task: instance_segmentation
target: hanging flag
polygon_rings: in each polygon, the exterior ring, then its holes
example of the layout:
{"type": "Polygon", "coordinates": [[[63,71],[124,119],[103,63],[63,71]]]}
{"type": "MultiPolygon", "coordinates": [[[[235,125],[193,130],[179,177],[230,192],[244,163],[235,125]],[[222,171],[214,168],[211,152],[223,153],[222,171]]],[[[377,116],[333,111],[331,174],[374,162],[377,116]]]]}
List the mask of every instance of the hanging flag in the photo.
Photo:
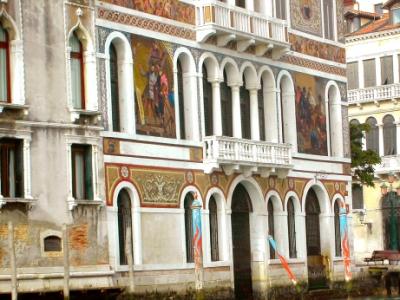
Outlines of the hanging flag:
{"type": "Polygon", "coordinates": [[[339,219],[340,221],[340,229],[342,252],[344,262],[345,280],[348,281],[350,280],[352,276],[351,271],[351,265],[350,250],[348,236],[347,214],[346,204],[342,201],[340,201],[339,219]]]}
{"type": "Polygon", "coordinates": [[[279,253],[277,250],[276,242],[274,241],[273,237],[269,235],[268,238],[268,240],[272,248],[274,249],[275,253],[278,257],[279,258],[282,265],[288,274],[289,278],[295,286],[297,284],[297,280],[295,276],[289,266],[288,263],[285,258],[281,255],[279,253]]]}

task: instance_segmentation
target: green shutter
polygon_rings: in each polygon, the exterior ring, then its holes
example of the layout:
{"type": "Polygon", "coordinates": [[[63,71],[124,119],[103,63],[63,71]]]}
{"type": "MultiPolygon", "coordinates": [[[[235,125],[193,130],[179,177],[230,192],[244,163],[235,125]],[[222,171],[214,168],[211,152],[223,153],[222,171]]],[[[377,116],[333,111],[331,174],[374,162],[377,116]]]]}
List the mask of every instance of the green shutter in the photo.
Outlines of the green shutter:
{"type": "Polygon", "coordinates": [[[86,148],[85,155],[85,186],[86,196],[85,198],[89,200],[93,200],[94,199],[93,192],[93,186],[92,157],[92,147],[90,146],[86,148]]]}

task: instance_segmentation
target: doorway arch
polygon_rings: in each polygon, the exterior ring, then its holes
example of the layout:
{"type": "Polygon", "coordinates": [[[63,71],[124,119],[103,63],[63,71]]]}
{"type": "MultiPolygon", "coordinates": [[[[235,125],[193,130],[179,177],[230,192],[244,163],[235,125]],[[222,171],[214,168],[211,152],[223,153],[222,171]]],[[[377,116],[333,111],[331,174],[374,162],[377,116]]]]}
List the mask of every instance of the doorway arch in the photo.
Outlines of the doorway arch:
{"type": "Polygon", "coordinates": [[[232,235],[233,262],[234,284],[235,295],[236,299],[252,299],[252,293],[253,289],[252,284],[251,259],[250,232],[250,217],[249,215],[252,210],[250,197],[246,189],[242,184],[238,184],[235,189],[232,196],[232,213],[231,217],[232,235]]]}

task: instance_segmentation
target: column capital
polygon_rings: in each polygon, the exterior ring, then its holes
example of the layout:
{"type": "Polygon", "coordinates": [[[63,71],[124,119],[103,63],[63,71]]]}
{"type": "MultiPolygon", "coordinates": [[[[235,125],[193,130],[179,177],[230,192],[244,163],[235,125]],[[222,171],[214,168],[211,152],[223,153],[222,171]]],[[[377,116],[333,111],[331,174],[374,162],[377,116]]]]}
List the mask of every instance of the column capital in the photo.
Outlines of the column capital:
{"type": "Polygon", "coordinates": [[[234,87],[241,88],[239,87],[243,86],[243,82],[242,81],[238,81],[236,82],[228,82],[228,86],[232,88],[236,88],[234,87]]]}

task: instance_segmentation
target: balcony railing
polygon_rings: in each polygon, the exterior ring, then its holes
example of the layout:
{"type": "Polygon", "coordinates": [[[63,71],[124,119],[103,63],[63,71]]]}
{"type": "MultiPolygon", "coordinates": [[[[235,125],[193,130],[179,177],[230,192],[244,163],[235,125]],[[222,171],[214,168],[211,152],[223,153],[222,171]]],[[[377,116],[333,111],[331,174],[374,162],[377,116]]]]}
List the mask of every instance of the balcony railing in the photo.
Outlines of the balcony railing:
{"type": "Polygon", "coordinates": [[[374,102],[384,100],[400,98],[400,83],[385,85],[360,89],[350,90],[348,92],[348,100],[350,104],[359,104],[369,102],[374,102]]]}
{"type": "MultiPolygon", "coordinates": [[[[204,43],[211,35],[224,36],[218,43],[221,46],[234,39],[241,42],[246,38],[250,40],[247,44],[248,46],[254,44],[259,47],[267,44],[269,50],[275,46],[278,48],[289,48],[287,30],[288,26],[286,21],[274,18],[244,9],[239,7],[228,5],[219,1],[212,0],[200,1],[197,7],[197,40],[204,43]]],[[[243,52],[247,47],[242,47],[243,52]]]]}
{"type": "Polygon", "coordinates": [[[208,167],[208,171],[211,172],[221,167],[226,169],[237,170],[248,168],[252,168],[252,172],[261,173],[272,171],[278,171],[278,169],[283,169],[287,170],[292,168],[291,146],[288,144],[282,144],[270,143],[259,141],[254,141],[221,136],[211,136],[205,138],[203,151],[204,157],[204,162],[208,167]]]}
{"type": "Polygon", "coordinates": [[[380,164],[375,167],[376,173],[378,175],[386,175],[391,172],[396,173],[400,173],[400,155],[391,155],[389,156],[383,156],[381,159],[381,164],[380,164]]]}

